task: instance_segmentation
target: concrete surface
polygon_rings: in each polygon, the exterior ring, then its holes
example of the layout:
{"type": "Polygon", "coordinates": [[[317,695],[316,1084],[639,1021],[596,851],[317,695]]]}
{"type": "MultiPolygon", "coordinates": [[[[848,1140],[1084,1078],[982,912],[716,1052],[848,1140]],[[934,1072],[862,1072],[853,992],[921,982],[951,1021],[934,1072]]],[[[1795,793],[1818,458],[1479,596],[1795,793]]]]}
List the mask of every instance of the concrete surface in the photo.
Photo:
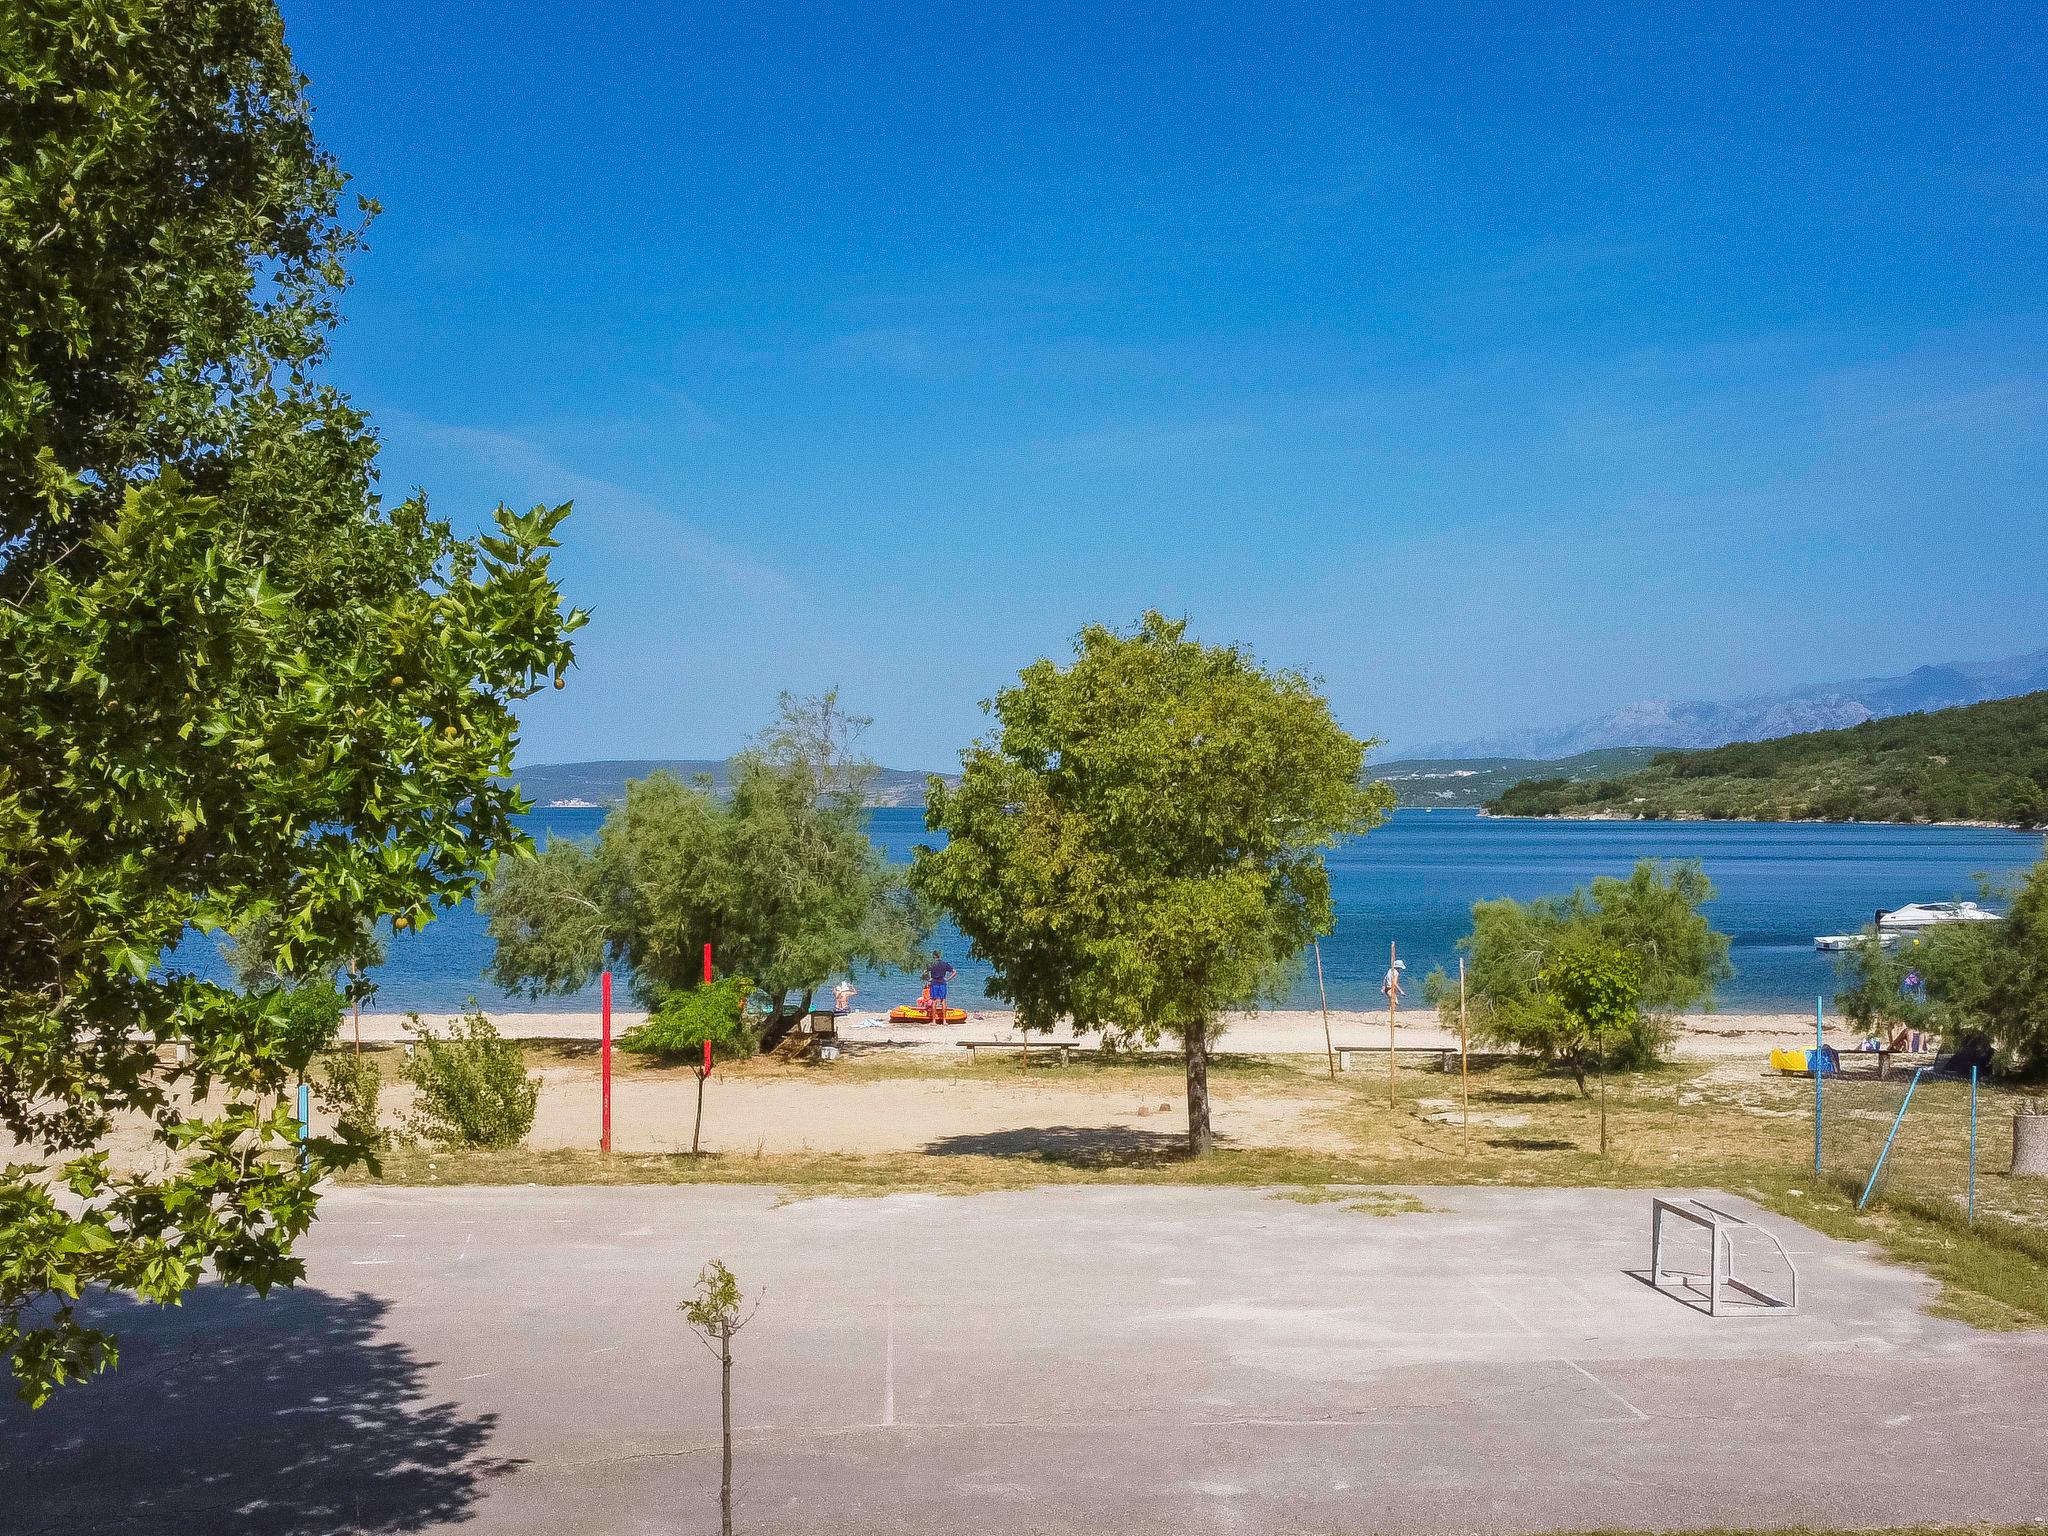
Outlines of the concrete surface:
{"type": "Polygon", "coordinates": [[[1630,1277],[1646,1259],[1648,1197],[1639,1191],[1421,1190],[1427,1213],[1382,1217],[1243,1191],[1085,1187],[990,1195],[780,1203],[772,1191],[736,1188],[344,1190],[329,1195],[307,1247],[309,1282],[266,1303],[211,1289],[169,1313],[116,1308],[124,1365],[37,1414],[0,1405],[0,1531],[37,1532],[676,1532],[716,1529],[716,1369],[674,1310],[708,1257],[728,1261],[761,1309],[737,1342],[738,1529],[751,1532],[1205,1532],[1518,1530],[2019,1520],[2044,1513],[2048,1338],[1978,1333],[1921,1313],[1927,1281],[1767,1215],[1802,1265],[1801,1315],[1710,1319],[1630,1277]]]}

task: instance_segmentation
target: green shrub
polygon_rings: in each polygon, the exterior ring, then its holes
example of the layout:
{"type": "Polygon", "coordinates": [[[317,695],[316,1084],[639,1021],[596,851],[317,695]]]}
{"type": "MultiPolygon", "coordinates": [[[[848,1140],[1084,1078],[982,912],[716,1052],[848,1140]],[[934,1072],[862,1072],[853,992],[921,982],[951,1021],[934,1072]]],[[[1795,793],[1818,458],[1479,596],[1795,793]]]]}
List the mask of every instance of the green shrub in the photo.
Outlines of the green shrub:
{"type": "Polygon", "coordinates": [[[503,1039],[482,1012],[473,1006],[446,1037],[436,1037],[414,1018],[410,1026],[416,1037],[403,1074],[417,1091],[407,1128],[418,1138],[441,1145],[494,1150],[518,1145],[532,1128],[539,1091],[539,1079],[525,1074],[523,1053],[517,1041],[503,1039]]]}
{"type": "Polygon", "coordinates": [[[378,1125],[378,1108],[382,1079],[373,1058],[354,1051],[336,1050],[325,1053],[319,1060],[320,1074],[313,1089],[320,1107],[331,1116],[340,1130],[380,1147],[385,1139],[378,1125]]]}
{"type": "Polygon", "coordinates": [[[267,1011],[283,1023],[276,1045],[280,1057],[292,1071],[303,1078],[317,1054],[332,1042],[343,1015],[344,999],[342,992],[326,981],[279,988],[267,1000],[267,1011]]]}
{"type": "Polygon", "coordinates": [[[700,1056],[705,1040],[712,1042],[715,1060],[753,1056],[759,1045],[758,1023],[748,1016],[747,1003],[755,989],[754,981],[743,977],[729,977],[700,987],[668,991],[660,997],[646,1022],[621,1036],[621,1047],[637,1053],[668,1058],[700,1056]]]}

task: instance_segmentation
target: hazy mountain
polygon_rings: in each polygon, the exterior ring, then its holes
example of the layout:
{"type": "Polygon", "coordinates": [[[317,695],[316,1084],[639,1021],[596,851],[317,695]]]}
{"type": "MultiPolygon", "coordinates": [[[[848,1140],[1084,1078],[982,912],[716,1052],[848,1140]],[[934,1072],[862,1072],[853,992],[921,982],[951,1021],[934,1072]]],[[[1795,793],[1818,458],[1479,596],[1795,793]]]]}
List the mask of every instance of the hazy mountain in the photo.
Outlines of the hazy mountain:
{"type": "MultiPolygon", "coordinates": [[[[714,789],[723,792],[728,780],[728,764],[722,760],[604,760],[558,764],[537,764],[520,767],[512,776],[536,807],[578,802],[607,807],[623,802],[626,782],[665,770],[687,782],[708,776],[714,789]]],[[[928,775],[922,771],[882,769],[868,799],[875,806],[923,805],[928,775]]]]}
{"type": "Polygon", "coordinates": [[[1413,756],[1452,759],[1487,757],[1560,758],[1602,749],[1620,747],[1700,748],[1852,726],[1874,719],[1965,705],[2048,689],[2048,647],[2028,654],[1986,663],[1924,666],[1902,676],[1865,678],[1725,701],[1644,700],[1567,726],[1506,732],[1457,742],[1433,743],[1413,749],[1413,756]]]}

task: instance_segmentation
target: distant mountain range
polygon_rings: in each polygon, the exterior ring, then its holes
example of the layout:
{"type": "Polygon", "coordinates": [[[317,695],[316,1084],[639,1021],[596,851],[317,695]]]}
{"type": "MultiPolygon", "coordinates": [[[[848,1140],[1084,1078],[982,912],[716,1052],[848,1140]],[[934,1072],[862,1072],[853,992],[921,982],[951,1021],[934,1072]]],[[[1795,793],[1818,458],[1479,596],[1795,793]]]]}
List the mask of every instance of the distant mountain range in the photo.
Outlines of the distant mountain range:
{"type": "MultiPolygon", "coordinates": [[[[536,764],[519,768],[512,776],[535,807],[587,805],[607,808],[623,802],[626,782],[647,777],[658,771],[667,771],[686,782],[707,777],[716,791],[723,793],[729,781],[729,764],[723,760],[602,760],[559,764],[536,764]]],[[[868,798],[873,806],[923,805],[928,774],[920,771],[883,768],[868,798]]]]}
{"type": "Polygon", "coordinates": [[[1568,726],[1506,732],[1463,741],[1433,743],[1413,749],[1413,756],[1443,759],[1504,758],[1558,759],[1615,747],[1702,748],[1852,726],[1875,719],[1960,706],[2048,689],[2048,647],[2028,654],[1986,663],[1924,666],[1902,676],[1869,678],[1724,701],[1644,700],[1568,726]]]}

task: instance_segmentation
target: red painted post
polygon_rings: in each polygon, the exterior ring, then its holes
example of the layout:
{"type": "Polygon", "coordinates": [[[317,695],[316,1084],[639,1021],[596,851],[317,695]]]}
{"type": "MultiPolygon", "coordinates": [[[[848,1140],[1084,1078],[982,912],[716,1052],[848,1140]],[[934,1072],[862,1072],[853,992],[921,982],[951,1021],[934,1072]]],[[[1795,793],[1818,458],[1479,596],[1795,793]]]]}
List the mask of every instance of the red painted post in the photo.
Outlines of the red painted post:
{"type": "Polygon", "coordinates": [[[702,1042],[703,1048],[703,1071],[707,1076],[712,1069],[713,1044],[708,1038],[702,1042]]]}
{"type": "Polygon", "coordinates": [[[708,942],[704,945],[703,962],[703,981],[707,986],[713,981],[712,951],[712,945],[708,942]]]}
{"type": "Polygon", "coordinates": [[[602,976],[602,1118],[600,1151],[608,1154],[612,1148],[612,1031],[611,1027],[612,975],[607,969],[602,976]]]}

